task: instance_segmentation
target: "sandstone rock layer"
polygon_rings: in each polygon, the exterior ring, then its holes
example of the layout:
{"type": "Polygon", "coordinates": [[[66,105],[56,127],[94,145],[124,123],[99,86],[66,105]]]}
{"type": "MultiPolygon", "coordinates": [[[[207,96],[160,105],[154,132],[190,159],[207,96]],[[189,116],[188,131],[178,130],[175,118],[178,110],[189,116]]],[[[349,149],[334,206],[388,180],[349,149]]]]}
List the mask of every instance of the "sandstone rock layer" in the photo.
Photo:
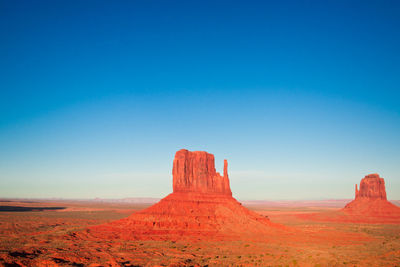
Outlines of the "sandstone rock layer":
{"type": "Polygon", "coordinates": [[[372,223],[395,224],[400,224],[400,207],[397,206],[388,201],[386,193],[385,182],[378,174],[371,174],[366,176],[361,180],[359,190],[357,184],[355,187],[355,199],[349,203],[341,210],[325,213],[319,213],[303,214],[297,215],[297,217],[319,221],[345,222],[348,223],[372,223]]]}
{"type": "Polygon", "coordinates": [[[208,153],[203,151],[197,151],[193,152],[183,149],[176,152],[173,164],[173,192],[189,192],[208,193],[232,196],[232,193],[230,188],[227,170],[227,160],[224,160],[224,174],[222,177],[217,171],[216,173],[214,155],[208,153]]]}
{"type": "Polygon", "coordinates": [[[261,234],[268,234],[284,228],[280,225],[271,223],[269,219],[245,208],[233,197],[230,187],[226,159],[224,163],[223,177],[215,169],[214,156],[206,152],[198,151],[179,150],[176,154],[173,164],[173,192],[151,207],[135,213],[126,218],[106,224],[93,227],[89,229],[91,235],[107,238],[118,238],[136,240],[174,240],[183,239],[206,240],[215,239],[219,240],[240,239],[245,236],[260,238],[261,234]]]}
{"type": "Polygon", "coordinates": [[[387,200],[386,192],[385,187],[385,183],[383,178],[379,177],[379,174],[371,174],[366,176],[361,180],[360,185],[360,190],[358,190],[357,185],[356,183],[356,186],[355,199],[376,199],[387,200]]]}
{"type": "Polygon", "coordinates": [[[387,198],[384,179],[377,174],[371,174],[366,176],[361,180],[360,185],[359,191],[356,184],[355,193],[355,199],[344,207],[343,211],[348,214],[355,216],[368,217],[391,221],[391,220],[400,222],[400,208],[389,202],[387,198]]]}

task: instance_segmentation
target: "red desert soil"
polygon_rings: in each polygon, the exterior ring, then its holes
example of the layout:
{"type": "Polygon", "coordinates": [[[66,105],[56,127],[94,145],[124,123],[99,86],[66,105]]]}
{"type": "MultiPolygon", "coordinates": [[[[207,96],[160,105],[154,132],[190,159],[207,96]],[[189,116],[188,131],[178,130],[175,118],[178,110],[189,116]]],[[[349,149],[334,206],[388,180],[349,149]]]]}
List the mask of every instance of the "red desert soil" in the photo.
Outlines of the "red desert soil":
{"type": "MultiPolygon", "coordinates": [[[[81,202],[37,203],[43,206],[82,207],[95,208],[95,210],[68,211],[54,210],[14,212],[0,212],[0,266],[201,266],[331,266],[395,266],[400,264],[400,224],[345,224],[330,222],[318,222],[301,220],[287,214],[294,212],[309,212],[309,207],[271,207],[263,205],[251,206],[261,216],[268,214],[271,221],[286,225],[291,231],[281,234],[262,235],[259,239],[216,240],[204,239],[195,241],[186,239],[175,240],[131,240],[115,238],[107,239],[92,236],[85,230],[89,227],[123,218],[127,216],[118,211],[127,209],[134,210],[142,209],[143,205],[131,204],[116,204],[81,202]]],[[[1,203],[1,205],[17,206],[14,202],[1,203]]],[[[322,206],[321,211],[327,210],[322,206]]]]}
{"type": "Polygon", "coordinates": [[[299,218],[311,220],[354,223],[372,223],[395,224],[400,224],[400,207],[390,203],[387,199],[384,179],[377,174],[371,174],[364,177],[361,181],[359,191],[356,183],[355,190],[355,199],[349,203],[342,209],[338,211],[320,213],[302,214],[298,215],[299,218]]]}
{"type": "Polygon", "coordinates": [[[7,266],[279,266],[355,266],[391,266],[400,264],[400,240],[398,236],[400,225],[368,225],[306,222],[287,215],[290,212],[302,212],[301,208],[283,207],[272,209],[261,205],[249,210],[232,197],[227,170],[227,164],[225,160],[223,177],[215,171],[214,156],[205,152],[190,152],[186,150],[179,150],[176,155],[173,165],[173,192],[156,204],[141,210],[144,206],[131,205],[80,203],[24,203],[6,202],[2,203],[5,211],[0,212],[0,265],[7,266]],[[127,217],[124,213],[128,210],[140,210],[127,217]]]}
{"type": "MultiPolygon", "coordinates": [[[[395,266],[400,264],[400,225],[390,224],[343,224],[331,222],[313,222],[300,220],[288,215],[292,212],[309,212],[309,207],[269,207],[264,205],[250,206],[260,214],[268,214],[271,221],[286,225],[291,230],[283,234],[264,235],[258,240],[210,240],[206,239],[194,241],[190,240],[146,240],[106,239],[92,236],[84,230],[89,227],[120,219],[127,216],[117,211],[127,209],[138,210],[144,205],[130,204],[116,204],[81,202],[59,203],[39,203],[43,206],[80,207],[96,208],[92,211],[73,211],[49,210],[25,212],[0,212],[0,266],[146,266],[288,266],[395,266]]],[[[17,206],[14,202],[1,203],[1,205],[17,206]]],[[[322,206],[321,211],[327,210],[322,206]]]]}

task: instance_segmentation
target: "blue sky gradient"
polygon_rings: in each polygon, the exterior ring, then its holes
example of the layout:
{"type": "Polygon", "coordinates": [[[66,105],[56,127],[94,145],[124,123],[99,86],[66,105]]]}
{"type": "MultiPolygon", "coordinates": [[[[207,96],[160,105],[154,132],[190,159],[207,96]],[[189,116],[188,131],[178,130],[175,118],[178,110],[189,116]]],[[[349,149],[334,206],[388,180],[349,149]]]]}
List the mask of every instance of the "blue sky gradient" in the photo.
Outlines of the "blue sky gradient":
{"type": "Polygon", "coordinates": [[[239,199],[302,199],[353,198],[355,185],[365,174],[377,172],[385,178],[389,199],[400,199],[400,34],[400,2],[395,1],[9,1],[0,0],[0,197],[55,197],[78,198],[107,197],[161,197],[172,191],[172,162],[175,151],[184,148],[191,150],[205,150],[215,155],[217,168],[222,171],[223,158],[228,159],[232,191],[239,199]]]}

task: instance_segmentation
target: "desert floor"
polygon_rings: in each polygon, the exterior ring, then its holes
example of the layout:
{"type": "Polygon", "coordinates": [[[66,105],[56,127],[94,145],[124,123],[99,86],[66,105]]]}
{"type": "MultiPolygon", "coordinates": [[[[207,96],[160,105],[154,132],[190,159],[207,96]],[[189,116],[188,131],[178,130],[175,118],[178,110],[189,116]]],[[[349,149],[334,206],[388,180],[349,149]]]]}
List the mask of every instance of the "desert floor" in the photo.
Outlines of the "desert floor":
{"type": "Polygon", "coordinates": [[[336,207],[320,205],[316,202],[296,205],[273,206],[266,204],[243,204],[249,208],[269,217],[271,221],[287,226],[290,230],[287,234],[262,237],[262,241],[239,240],[235,241],[138,241],[106,240],[92,237],[84,231],[87,227],[126,217],[135,211],[145,208],[151,204],[99,203],[78,201],[52,202],[46,201],[40,202],[2,201],[0,205],[0,265],[5,266],[400,266],[400,224],[366,224],[336,223],[308,221],[296,215],[313,212],[327,213],[340,209],[336,207]]]}

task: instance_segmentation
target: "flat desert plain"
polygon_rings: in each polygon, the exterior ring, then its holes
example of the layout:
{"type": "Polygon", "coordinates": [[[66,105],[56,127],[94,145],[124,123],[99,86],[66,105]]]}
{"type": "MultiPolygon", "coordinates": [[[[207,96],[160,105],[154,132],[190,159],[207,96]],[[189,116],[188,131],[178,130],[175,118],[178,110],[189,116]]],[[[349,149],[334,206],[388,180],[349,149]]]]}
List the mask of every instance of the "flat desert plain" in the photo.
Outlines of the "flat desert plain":
{"type": "Polygon", "coordinates": [[[87,201],[34,201],[6,200],[0,202],[0,265],[5,266],[400,266],[400,224],[381,224],[343,223],[308,220],[304,214],[334,212],[342,208],[347,201],[257,202],[243,201],[244,206],[264,216],[268,216],[271,222],[283,225],[283,231],[263,236],[255,240],[244,239],[232,240],[189,240],[184,239],[175,241],[106,239],[91,235],[87,228],[124,218],[153,204],[114,203],[87,201]]]}

